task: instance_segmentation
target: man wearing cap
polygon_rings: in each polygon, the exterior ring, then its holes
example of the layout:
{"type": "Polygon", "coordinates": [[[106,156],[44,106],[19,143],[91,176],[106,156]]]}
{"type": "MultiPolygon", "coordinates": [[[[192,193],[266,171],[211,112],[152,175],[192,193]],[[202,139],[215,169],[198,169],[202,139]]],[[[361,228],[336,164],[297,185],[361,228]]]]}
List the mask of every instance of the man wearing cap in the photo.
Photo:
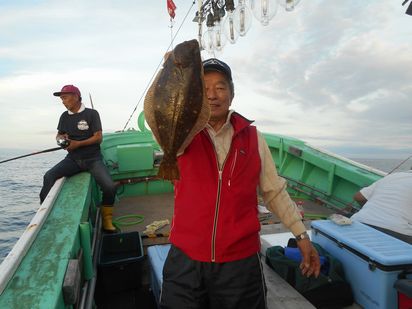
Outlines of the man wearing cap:
{"type": "Polygon", "coordinates": [[[266,289],[259,254],[260,248],[257,200],[258,187],[269,210],[276,214],[295,236],[303,259],[301,264],[302,274],[318,276],[320,271],[319,255],[311,243],[296,206],[286,191],[286,183],[277,174],[270,151],[264,139],[248,119],[229,109],[234,97],[234,86],[230,68],[226,63],[214,58],[203,61],[206,93],[211,110],[211,115],[208,123],[204,129],[194,137],[190,144],[178,158],[180,180],[175,182],[175,207],[170,239],[172,245],[165,263],[163,273],[163,282],[160,304],[162,308],[266,308],[266,289]]]}
{"type": "Polygon", "coordinates": [[[64,149],[68,151],[67,156],[44,175],[43,184],[40,194],[40,201],[42,204],[48,193],[57,179],[74,175],[82,171],[86,171],[90,172],[102,190],[103,194],[101,211],[103,224],[103,229],[108,232],[115,232],[116,230],[112,223],[112,212],[116,191],[116,187],[110,176],[108,171],[102,160],[100,149],[100,144],[102,140],[102,128],[100,118],[98,112],[92,109],[86,108],[81,101],[81,94],[78,88],[72,85],[65,85],[59,92],[55,92],[53,96],[59,96],[67,110],[61,116],[57,127],[58,131],[56,137],[57,142],[63,141],[64,149]]]}

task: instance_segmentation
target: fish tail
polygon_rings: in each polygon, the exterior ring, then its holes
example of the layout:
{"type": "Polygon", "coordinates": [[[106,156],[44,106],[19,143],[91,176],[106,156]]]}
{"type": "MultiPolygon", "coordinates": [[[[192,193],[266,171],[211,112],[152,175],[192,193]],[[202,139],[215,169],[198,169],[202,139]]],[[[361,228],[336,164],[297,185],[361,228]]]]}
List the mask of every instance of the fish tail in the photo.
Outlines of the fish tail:
{"type": "Polygon", "coordinates": [[[178,167],[176,162],[168,162],[162,161],[160,164],[160,165],[157,176],[164,179],[169,180],[176,180],[180,178],[180,175],[178,167]]]}

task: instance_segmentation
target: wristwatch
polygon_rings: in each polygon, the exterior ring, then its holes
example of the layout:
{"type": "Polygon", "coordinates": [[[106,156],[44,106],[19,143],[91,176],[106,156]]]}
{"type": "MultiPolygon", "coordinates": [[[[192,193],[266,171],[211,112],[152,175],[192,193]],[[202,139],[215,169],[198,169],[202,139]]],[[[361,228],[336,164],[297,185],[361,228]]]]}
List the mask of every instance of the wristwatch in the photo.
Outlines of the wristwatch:
{"type": "Polygon", "coordinates": [[[310,239],[310,238],[307,232],[306,231],[296,236],[295,237],[296,240],[299,241],[305,239],[310,239]]]}

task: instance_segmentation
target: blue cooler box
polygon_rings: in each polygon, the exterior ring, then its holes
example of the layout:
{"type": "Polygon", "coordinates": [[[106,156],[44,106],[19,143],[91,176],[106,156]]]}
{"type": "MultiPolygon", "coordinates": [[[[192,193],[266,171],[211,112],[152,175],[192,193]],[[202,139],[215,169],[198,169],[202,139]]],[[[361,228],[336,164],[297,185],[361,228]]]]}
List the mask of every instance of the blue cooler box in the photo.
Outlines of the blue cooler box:
{"type": "Polygon", "coordinates": [[[412,267],[412,245],[397,239],[359,222],[354,222],[350,225],[338,225],[329,220],[312,221],[312,241],[320,245],[331,254],[341,261],[344,267],[346,278],[351,285],[354,295],[355,301],[366,309],[373,308],[380,308],[385,309],[398,308],[397,301],[397,292],[394,287],[394,283],[397,279],[399,274],[404,270],[412,267]]]}
{"type": "Polygon", "coordinates": [[[155,298],[158,308],[159,306],[160,294],[162,286],[163,278],[162,273],[164,264],[171,246],[170,244],[166,245],[159,245],[149,246],[147,249],[147,254],[149,261],[150,268],[151,274],[151,288],[155,298]]]}

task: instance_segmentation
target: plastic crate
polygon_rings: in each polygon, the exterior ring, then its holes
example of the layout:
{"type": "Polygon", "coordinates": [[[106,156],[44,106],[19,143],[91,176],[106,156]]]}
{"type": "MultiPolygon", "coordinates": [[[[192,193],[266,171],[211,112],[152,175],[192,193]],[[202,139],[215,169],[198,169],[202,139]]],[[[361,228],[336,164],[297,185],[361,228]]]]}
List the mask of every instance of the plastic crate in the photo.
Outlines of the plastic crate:
{"type": "Polygon", "coordinates": [[[98,261],[98,275],[97,279],[101,290],[104,293],[111,293],[130,290],[137,290],[141,288],[142,266],[144,257],[141,237],[139,232],[131,232],[127,233],[105,234],[102,239],[98,261]]]}

